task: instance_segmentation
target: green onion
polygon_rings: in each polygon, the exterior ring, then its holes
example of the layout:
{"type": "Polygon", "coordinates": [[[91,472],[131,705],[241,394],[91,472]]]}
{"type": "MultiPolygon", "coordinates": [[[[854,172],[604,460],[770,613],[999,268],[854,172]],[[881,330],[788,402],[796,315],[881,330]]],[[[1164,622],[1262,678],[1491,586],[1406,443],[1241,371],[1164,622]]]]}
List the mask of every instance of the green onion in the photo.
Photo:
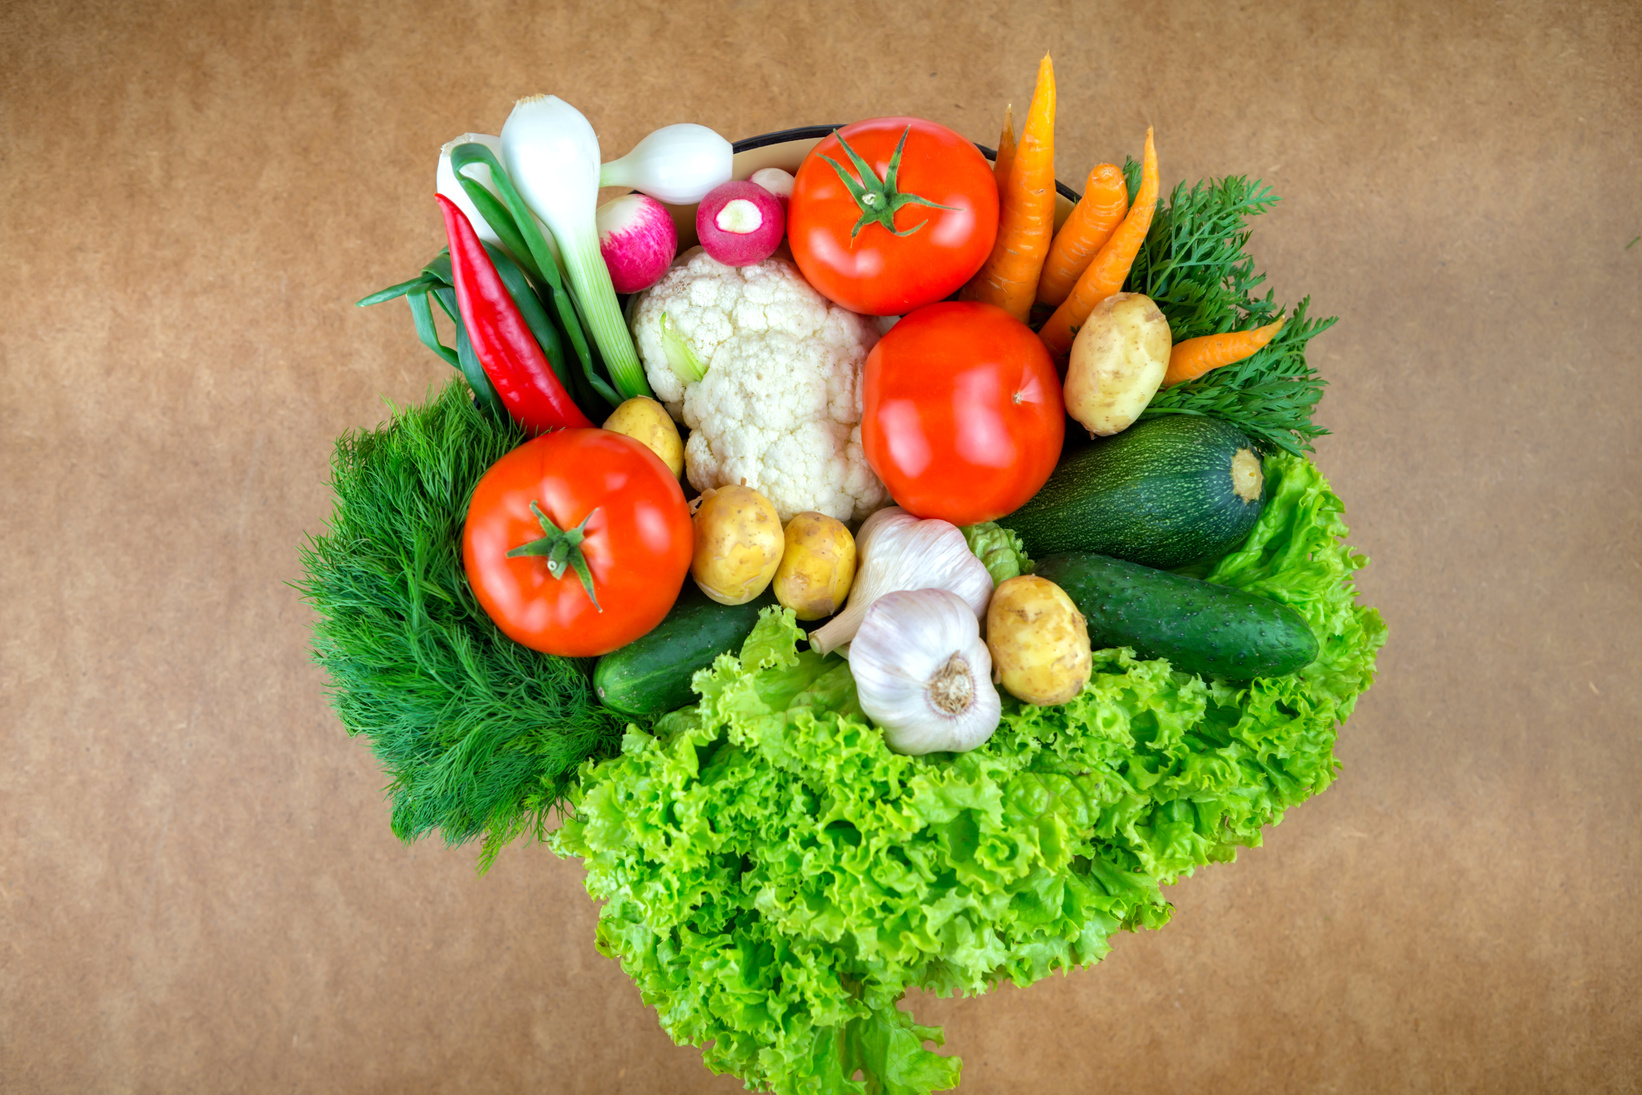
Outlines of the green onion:
{"type": "MultiPolygon", "coordinates": [[[[541,227],[490,148],[477,142],[456,146],[450,158],[462,188],[500,233],[515,241],[514,248],[528,274],[543,287],[551,300],[560,325],[569,338],[579,360],[588,390],[614,407],[625,399],[596,371],[575,304],[564,287],[557,252],[542,233],[541,227]],[[479,181],[467,174],[468,166],[480,165],[503,196],[500,204],[479,181]]],[[[626,336],[626,322],[622,323],[622,334],[626,336]]],[[[640,394],[650,394],[647,386],[640,394]]],[[[643,382],[642,369],[638,379],[643,382]]]]}
{"type": "MultiPolygon", "coordinates": [[[[595,218],[601,163],[597,139],[587,119],[573,107],[554,96],[538,96],[518,101],[503,128],[500,141],[508,174],[529,207],[555,236],[578,309],[602,356],[617,390],[624,398],[652,395],[633,342],[621,315],[610,276],[601,255],[595,218]]],[[[534,254],[534,223],[517,224],[534,254]]],[[[538,254],[537,266],[545,265],[538,254]]]]}

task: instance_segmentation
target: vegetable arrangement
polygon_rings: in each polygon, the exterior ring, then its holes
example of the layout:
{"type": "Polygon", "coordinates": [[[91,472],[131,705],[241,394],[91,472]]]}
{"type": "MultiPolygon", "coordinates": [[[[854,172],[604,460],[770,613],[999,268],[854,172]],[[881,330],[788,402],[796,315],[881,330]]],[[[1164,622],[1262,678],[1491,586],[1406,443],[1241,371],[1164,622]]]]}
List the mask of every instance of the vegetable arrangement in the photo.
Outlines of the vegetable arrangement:
{"type": "Polygon", "coordinates": [[[708,1043],[707,1065],[776,1091],[925,1092],[957,1083],[959,1062],[924,1048],[942,1037],[895,1006],[907,988],[969,993],[1097,961],[1113,932],[1167,921],[1161,886],[1258,841],[1261,828],[1334,779],[1333,737],[1371,676],[1384,625],[1355,600],[1339,502],[1306,459],[1321,381],[1305,362],[1305,344],[1328,325],[1259,297],[1245,223],[1275,199],[1237,177],[1162,192],[1152,131],[1137,163],[1095,165],[1076,204],[1056,204],[1054,67],[1045,56],[1019,142],[1007,111],[996,160],[940,124],[902,116],[865,120],[824,135],[799,162],[739,172],[729,142],[697,124],[666,126],[607,164],[586,116],[551,95],[521,100],[497,137],[467,134],[442,148],[434,181],[449,243],[416,277],[359,302],[407,298],[419,339],[462,373],[437,399],[338,444],[333,528],[304,549],[305,591],[320,613],[314,644],[348,731],[366,734],[393,778],[394,830],[408,840],[438,828],[452,844],[483,835],[482,869],[509,840],[528,832],[586,863],[604,951],[620,959],[675,1040],[708,1043]],[[594,208],[600,185],[635,191],[594,208]],[[455,330],[447,347],[433,305],[455,330]]]}

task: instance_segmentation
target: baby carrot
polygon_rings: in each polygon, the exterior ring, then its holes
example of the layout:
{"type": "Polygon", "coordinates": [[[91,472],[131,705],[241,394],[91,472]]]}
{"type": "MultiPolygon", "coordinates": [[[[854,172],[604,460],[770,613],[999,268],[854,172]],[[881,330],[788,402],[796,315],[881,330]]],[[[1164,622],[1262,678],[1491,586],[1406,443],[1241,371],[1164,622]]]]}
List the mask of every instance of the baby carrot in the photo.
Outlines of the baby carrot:
{"type": "Polygon", "coordinates": [[[1122,170],[1111,164],[1099,164],[1090,172],[1083,195],[1054,239],[1046,259],[1037,290],[1037,302],[1053,306],[1059,306],[1070,293],[1078,278],[1127,213],[1128,197],[1122,170]]]}
{"type": "Polygon", "coordinates": [[[1211,370],[1246,359],[1272,340],[1284,324],[1285,318],[1251,330],[1203,336],[1176,343],[1171,350],[1169,364],[1161,386],[1166,387],[1196,379],[1211,370]]]}
{"type": "Polygon", "coordinates": [[[1013,127],[1012,104],[1006,107],[1006,115],[996,154],[994,169],[995,180],[1001,197],[1007,188],[1009,175],[1016,153],[1016,140],[1013,127]]]}
{"type": "Polygon", "coordinates": [[[1042,266],[1053,232],[1056,193],[1053,160],[1053,126],[1056,96],[1052,62],[1047,54],[1040,63],[1037,82],[1022,136],[1011,162],[1007,187],[1000,191],[999,230],[990,256],[960,294],[961,298],[996,304],[1024,322],[1029,314],[1042,266]]]}
{"type": "Polygon", "coordinates": [[[1129,212],[1079,278],[1070,295],[1058,306],[1038,334],[1056,362],[1064,362],[1068,356],[1076,327],[1081,326],[1095,306],[1120,290],[1150,227],[1158,196],[1158,171],[1152,132],[1150,127],[1146,136],[1141,183],[1129,212]]]}

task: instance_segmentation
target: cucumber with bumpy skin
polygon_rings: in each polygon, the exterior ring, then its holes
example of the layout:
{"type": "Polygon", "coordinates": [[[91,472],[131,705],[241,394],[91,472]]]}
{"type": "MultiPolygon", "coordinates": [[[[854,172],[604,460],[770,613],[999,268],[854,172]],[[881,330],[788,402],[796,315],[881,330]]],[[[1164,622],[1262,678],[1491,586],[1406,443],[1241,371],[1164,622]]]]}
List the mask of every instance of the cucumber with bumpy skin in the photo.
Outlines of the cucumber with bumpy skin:
{"type": "Polygon", "coordinates": [[[1287,605],[1240,590],[1095,554],[1071,553],[1040,559],[1036,573],[1062,587],[1085,617],[1093,648],[1131,646],[1141,658],[1166,658],[1177,670],[1236,681],[1290,674],[1313,662],[1318,653],[1318,641],[1303,618],[1287,605]]]}
{"type": "Polygon", "coordinates": [[[736,652],[752,632],[761,609],[777,603],[771,592],[740,605],[720,605],[703,594],[693,581],[686,581],[677,601],[660,624],[640,638],[601,657],[594,668],[593,681],[596,694],[607,707],[630,716],[657,715],[689,705],[696,700],[689,681],[697,670],[709,667],[719,654],[736,652]]]}

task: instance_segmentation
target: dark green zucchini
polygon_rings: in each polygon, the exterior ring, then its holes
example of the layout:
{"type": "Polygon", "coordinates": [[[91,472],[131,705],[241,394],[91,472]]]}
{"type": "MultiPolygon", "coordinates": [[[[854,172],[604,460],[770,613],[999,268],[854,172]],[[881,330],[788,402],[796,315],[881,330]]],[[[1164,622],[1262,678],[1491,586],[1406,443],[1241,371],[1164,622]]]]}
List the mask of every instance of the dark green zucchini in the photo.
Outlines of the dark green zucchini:
{"type": "Polygon", "coordinates": [[[1259,457],[1246,435],[1221,420],[1199,416],[1167,415],[1139,422],[1113,437],[1099,440],[1066,456],[1040,491],[1020,509],[997,522],[1018,532],[1031,557],[1069,551],[1093,552],[1161,568],[1184,567],[1223,556],[1241,545],[1260,515],[1265,485],[1259,457]]]}
{"type": "Polygon", "coordinates": [[[1239,681],[1292,673],[1313,661],[1318,653],[1318,641],[1303,618],[1287,605],[1236,589],[1095,554],[1069,553],[1038,560],[1036,573],[1064,589],[1085,617],[1093,648],[1131,646],[1143,658],[1166,658],[1178,670],[1239,681]]]}
{"type": "Polygon", "coordinates": [[[760,609],[777,603],[770,591],[746,605],[727,606],[708,599],[691,580],[687,580],[673,608],[659,625],[638,639],[599,658],[592,675],[596,694],[606,706],[628,715],[654,715],[684,707],[696,701],[689,682],[695,671],[710,666],[719,654],[737,652],[754,629],[760,609]]]}

